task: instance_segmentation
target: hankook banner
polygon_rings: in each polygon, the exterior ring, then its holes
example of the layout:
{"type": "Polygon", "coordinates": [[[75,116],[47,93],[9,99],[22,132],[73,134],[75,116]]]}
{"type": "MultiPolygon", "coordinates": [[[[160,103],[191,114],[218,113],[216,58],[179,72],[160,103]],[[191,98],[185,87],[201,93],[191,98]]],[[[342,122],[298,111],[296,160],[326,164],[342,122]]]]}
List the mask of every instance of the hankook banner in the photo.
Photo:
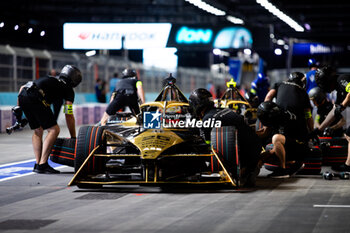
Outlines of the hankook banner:
{"type": "Polygon", "coordinates": [[[124,38],[124,49],[162,48],[166,47],[171,28],[171,23],[65,23],[63,26],[63,45],[64,49],[122,49],[122,38],[124,38]]]}

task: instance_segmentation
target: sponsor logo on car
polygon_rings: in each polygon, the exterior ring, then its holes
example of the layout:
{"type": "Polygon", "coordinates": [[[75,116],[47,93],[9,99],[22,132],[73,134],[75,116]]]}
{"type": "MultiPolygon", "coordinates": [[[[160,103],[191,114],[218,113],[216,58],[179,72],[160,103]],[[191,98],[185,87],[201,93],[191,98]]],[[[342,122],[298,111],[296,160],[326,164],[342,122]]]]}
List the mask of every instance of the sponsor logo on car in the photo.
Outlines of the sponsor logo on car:
{"type": "Polygon", "coordinates": [[[156,112],[144,112],[143,121],[143,126],[145,129],[149,129],[172,128],[218,128],[222,126],[220,120],[215,120],[215,118],[210,118],[204,121],[193,118],[189,115],[188,114],[184,115],[181,114],[169,115],[166,114],[162,116],[162,114],[158,111],[156,112]]]}

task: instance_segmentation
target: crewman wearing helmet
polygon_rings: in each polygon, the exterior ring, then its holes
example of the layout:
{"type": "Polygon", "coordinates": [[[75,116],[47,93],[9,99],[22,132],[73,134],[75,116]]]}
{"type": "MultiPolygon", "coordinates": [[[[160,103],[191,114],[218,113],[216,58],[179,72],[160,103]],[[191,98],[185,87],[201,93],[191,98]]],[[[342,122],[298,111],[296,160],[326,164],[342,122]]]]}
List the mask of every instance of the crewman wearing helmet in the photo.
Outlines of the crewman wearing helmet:
{"type": "MultiPolygon", "coordinates": [[[[192,114],[198,119],[204,121],[211,119],[217,120],[221,120],[221,126],[235,126],[237,130],[238,134],[238,141],[240,148],[240,158],[241,166],[246,168],[246,172],[245,174],[252,183],[247,183],[247,186],[254,185],[256,174],[259,169],[258,165],[259,157],[262,147],[261,141],[255,133],[255,132],[245,121],[243,116],[236,113],[228,108],[215,108],[213,98],[211,93],[206,89],[202,88],[198,88],[192,92],[189,98],[189,103],[192,110],[192,114]]],[[[210,145],[211,133],[212,128],[201,128],[200,130],[202,135],[208,144],[210,145]]]]}
{"type": "Polygon", "coordinates": [[[276,83],[266,96],[265,101],[272,101],[275,96],[276,98],[276,103],[283,111],[287,111],[293,115],[295,119],[287,124],[282,124],[276,133],[273,135],[272,140],[274,147],[273,151],[277,156],[279,158],[281,167],[271,174],[270,177],[279,178],[288,178],[305,165],[302,162],[303,158],[300,156],[304,155],[307,149],[308,134],[313,128],[313,121],[311,111],[312,108],[307,94],[305,88],[306,79],[303,73],[295,72],[290,74],[289,79],[280,83],[276,83]],[[286,170],[286,158],[295,160],[295,166],[290,170],[286,170]]]}
{"type": "Polygon", "coordinates": [[[104,114],[101,119],[101,125],[105,125],[107,123],[109,116],[116,114],[120,110],[126,108],[124,107],[129,107],[131,111],[135,116],[140,113],[138,101],[140,97],[141,104],[145,102],[143,89],[142,82],[138,80],[136,70],[126,68],[122,73],[122,78],[116,85],[115,91],[112,95],[111,100],[104,114]]]}
{"type": "MultiPolygon", "coordinates": [[[[321,124],[325,119],[328,114],[332,109],[333,108],[333,104],[327,99],[326,93],[322,91],[319,87],[314,87],[316,88],[311,89],[309,93],[309,97],[312,102],[313,102],[317,109],[317,113],[314,120],[314,127],[316,128],[320,127],[321,124]]],[[[339,114],[329,127],[325,128],[324,133],[323,131],[323,136],[342,137],[344,132],[343,127],[344,126],[346,122],[344,118],[341,114],[339,114]]]]}
{"type": "Polygon", "coordinates": [[[75,94],[73,89],[82,81],[82,76],[81,72],[77,67],[70,65],[65,65],[58,76],[54,78],[48,76],[29,82],[21,87],[18,96],[18,103],[28,120],[31,129],[34,130],[32,141],[36,162],[33,171],[39,173],[60,173],[48,165],[48,159],[51,149],[59,134],[60,130],[50,106],[51,103],[57,99],[65,99],[64,111],[69,132],[72,138],[76,138],[75,121],[73,110],[73,105],[75,94]],[[47,130],[47,135],[43,143],[42,139],[44,130],[47,130]]]}
{"type": "MultiPolygon", "coordinates": [[[[329,66],[324,66],[324,67],[317,69],[315,77],[317,84],[323,91],[329,93],[335,90],[337,93],[337,98],[334,105],[332,110],[328,114],[326,118],[319,127],[314,130],[312,134],[319,134],[322,132],[334,122],[350,104],[350,74],[344,74],[338,75],[333,67],[329,66]]],[[[345,171],[350,172],[350,153],[348,153],[348,157],[344,164],[337,166],[332,166],[332,169],[338,171],[345,171]]],[[[345,136],[348,142],[348,146],[350,149],[350,127],[348,127],[345,132],[345,136]]]]}

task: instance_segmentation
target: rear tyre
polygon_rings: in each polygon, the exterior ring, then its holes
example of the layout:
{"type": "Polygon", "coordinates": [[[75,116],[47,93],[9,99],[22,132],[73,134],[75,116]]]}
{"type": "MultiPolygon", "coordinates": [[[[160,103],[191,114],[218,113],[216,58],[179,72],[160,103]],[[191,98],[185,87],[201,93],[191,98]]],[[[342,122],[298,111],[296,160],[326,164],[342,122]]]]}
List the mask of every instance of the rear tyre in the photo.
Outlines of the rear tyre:
{"type": "MultiPolygon", "coordinates": [[[[224,166],[227,171],[236,182],[239,186],[240,176],[239,150],[237,134],[237,129],[233,126],[226,126],[219,128],[214,128],[211,133],[211,143],[214,149],[224,166]]],[[[212,172],[216,172],[220,170],[219,162],[217,161],[216,157],[212,157],[212,172]]]]}

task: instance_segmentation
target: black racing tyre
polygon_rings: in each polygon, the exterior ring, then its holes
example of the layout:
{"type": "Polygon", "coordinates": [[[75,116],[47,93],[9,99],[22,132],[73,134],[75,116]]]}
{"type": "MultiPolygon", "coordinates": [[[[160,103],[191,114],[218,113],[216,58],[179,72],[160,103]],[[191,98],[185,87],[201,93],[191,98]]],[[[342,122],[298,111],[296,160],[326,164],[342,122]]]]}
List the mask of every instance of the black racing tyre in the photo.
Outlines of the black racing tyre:
{"type": "MultiPolygon", "coordinates": [[[[77,172],[86,159],[89,155],[96,147],[100,145],[98,152],[101,153],[105,152],[105,148],[103,145],[104,140],[103,136],[104,128],[97,126],[82,126],[79,131],[77,139],[76,150],[76,157],[74,161],[75,172],[77,172]]],[[[83,173],[93,174],[97,173],[103,169],[104,165],[104,158],[97,157],[93,157],[84,168],[83,173]]]]}
{"type": "Polygon", "coordinates": [[[326,143],[332,146],[336,146],[334,145],[341,146],[347,146],[348,144],[348,142],[345,137],[319,137],[320,141],[320,143],[326,143]]]}
{"type": "Polygon", "coordinates": [[[54,144],[50,154],[50,160],[56,163],[69,166],[74,168],[75,153],[76,139],[66,138],[57,138],[54,144]]]}
{"type": "MultiPolygon", "coordinates": [[[[240,175],[239,150],[237,134],[237,129],[233,126],[226,126],[219,128],[214,128],[211,132],[211,144],[214,150],[217,154],[226,169],[236,181],[237,184],[241,176],[240,175]]],[[[212,159],[212,171],[215,172],[221,170],[215,156],[212,159]]]]}
{"type": "Polygon", "coordinates": [[[308,153],[304,156],[303,162],[305,166],[304,167],[302,170],[298,171],[297,175],[298,174],[307,175],[316,175],[320,174],[321,170],[322,160],[322,152],[319,148],[313,147],[315,148],[309,148],[309,149],[308,153]]]}

